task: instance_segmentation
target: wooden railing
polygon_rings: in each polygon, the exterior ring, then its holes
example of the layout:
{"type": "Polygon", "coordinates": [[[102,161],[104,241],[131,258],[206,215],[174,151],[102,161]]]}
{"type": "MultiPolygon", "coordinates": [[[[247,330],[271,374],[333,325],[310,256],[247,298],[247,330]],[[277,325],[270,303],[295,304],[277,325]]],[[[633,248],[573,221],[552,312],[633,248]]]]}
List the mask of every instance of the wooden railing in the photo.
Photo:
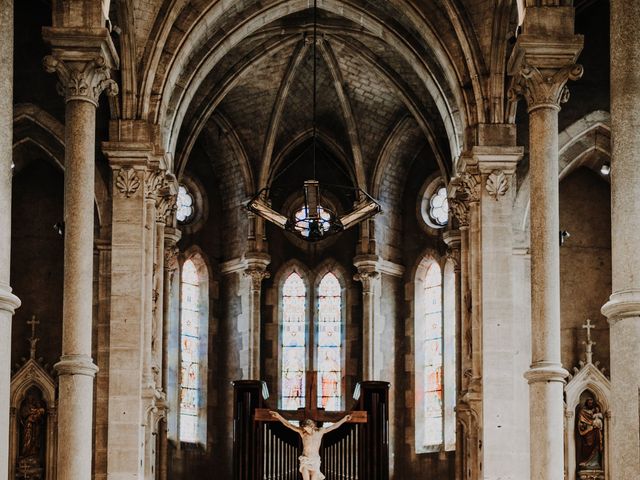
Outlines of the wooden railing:
{"type": "MultiPolygon", "coordinates": [[[[270,408],[266,384],[261,381],[236,381],[234,385],[234,460],[233,480],[297,480],[301,478],[298,472],[298,457],[301,453],[302,445],[299,435],[280,424],[256,419],[256,409],[270,408]]],[[[324,436],[320,453],[322,461],[322,471],[328,480],[389,480],[388,400],[389,384],[385,382],[361,382],[355,389],[353,410],[367,411],[367,422],[346,424],[324,436]]]]}

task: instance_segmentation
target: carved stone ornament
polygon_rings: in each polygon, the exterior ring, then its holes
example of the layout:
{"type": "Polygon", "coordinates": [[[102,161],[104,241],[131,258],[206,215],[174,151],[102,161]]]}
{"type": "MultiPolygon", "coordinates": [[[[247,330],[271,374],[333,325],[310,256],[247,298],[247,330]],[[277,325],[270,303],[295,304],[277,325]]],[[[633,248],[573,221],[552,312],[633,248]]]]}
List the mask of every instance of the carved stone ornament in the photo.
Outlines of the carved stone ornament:
{"type": "Polygon", "coordinates": [[[480,184],[478,176],[469,173],[465,173],[460,177],[462,190],[465,199],[470,202],[479,202],[480,198],[480,184]]]}
{"type": "Polygon", "coordinates": [[[561,104],[569,100],[569,91],[565,84],[569,80],[577,80],[581,78],[583,74],[583,69],[582,65],[576,64],[570,64],[554,72],[542,71],[526,63],[523,63],[517,75],[514,77],[513,82],[508,94],[510,100],[514,100],[519,96],[524,97],[528,105],[530,111],[537,108],[544,107],[550,107],[559,109],[561,104]]]}
{"type": "Polygon", "coordinates": [[[177,195],[166,195],[159,198],[157,203],[156,220],[162,223],[169,223],[170,216],[174,213],[177,208],[177,195]]]}
{"type": "Polygon", "coordinates": [[[153,198],[157,195],[164,184],[165,179],[164,176],[164,172],[160,170],[154,170],[146,173],[145,180],[145,194],[146,198],[153,198]]]}
{"type": "Polygon", "coordinates": [[[499,197],[505,195],[509,188],[509,180],[507,176],[503,171],[496,170],[491,173],[488,177],[486,183],[486,187],[485,187],[489,194],[491,196],[497,201],[499,197]]]}
{"type": "Polygon", "coordinates": [[[469,212],[468,205],[463,201],[457,198],[450,198],[449,201],[449,209],[453,218],[457,220],[459,227],[469,227],[469,212]]]}
{"type": "Polygon", "coordinates": [[[129,198],[136,193],[140,186],[141,182],[136,172],[133,168],[124,168],[120,169],[118,175],[116,179],[116,186],[119,191],[123,195],[127,198],[129,198]]]}
{"type": "Polygon", "coordinates": [[[268,271],[258,268],[250,268],[244,271],[244,275],[248,276],[251,280],[251,286],[253,291],[259,291],[261,288],[262,281],[271,277],[271,275],[268,271]]]}
{"type": "Polygon", "coordinates": [[[378,276],[380,272],[374,271],[362,270],[353,276],[354,281],[361,282],[363,286],[363,293],[372,293],[373,282],[378,276]]]}
{"type": "Polygon", "coordinates": [[[179,250],[177,246],[165,247],[165,257],[164,266],[165,270],[169,271],[173,271],[177,270],[178,266],[178,260],[179,250]]]}
{"type": "Polygon", "coordinates": [[[58,93],[63,96],[67,102],[74,100],[87,101],[97,106],[99,97],[103,91],[110,96],[116,96],[119,91],[117,83],[110,78],[110,72],[103,57],[99,56],[92,61],[73,62],[60,60],[53,55],[48,55],[43,60],[44,69],[49,73],[57,73],[59,78],[58,93]]]}

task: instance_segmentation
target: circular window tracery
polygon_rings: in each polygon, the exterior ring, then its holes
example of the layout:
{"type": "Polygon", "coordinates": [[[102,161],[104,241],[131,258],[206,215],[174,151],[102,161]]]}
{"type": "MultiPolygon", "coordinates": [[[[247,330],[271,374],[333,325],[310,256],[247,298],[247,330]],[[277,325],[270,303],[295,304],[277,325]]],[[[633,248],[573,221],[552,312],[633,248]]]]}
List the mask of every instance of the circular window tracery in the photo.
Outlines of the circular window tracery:
{"type": "Polygon", "coordinates": [[[431,197],[429,201],[429,211],[428,213],[431,220],[438,226],[442,227],[447,226],[449,214],[449,208],[446,188],[442,185],[431,197]]]}
{"type": "Polygon", "coordinates": [[[194,216],[195,210],[195,206],[194,197],[187,188],[187,187],[181,184],[178,189],[177,204],[176,218],[178,222],[183,224],[189,222],[194,216]]]}

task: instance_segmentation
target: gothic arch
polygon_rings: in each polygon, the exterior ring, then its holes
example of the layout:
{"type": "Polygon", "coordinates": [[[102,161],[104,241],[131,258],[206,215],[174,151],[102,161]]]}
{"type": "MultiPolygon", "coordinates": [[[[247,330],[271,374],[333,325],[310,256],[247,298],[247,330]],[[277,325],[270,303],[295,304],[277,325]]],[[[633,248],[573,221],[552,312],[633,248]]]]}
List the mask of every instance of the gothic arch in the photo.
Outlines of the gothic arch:
{"type": "MultiPolygon", "coordinates": [[[[32,145],[44,153],[54,166],[64,172],[65,145],[64,140],[64,125],[47,112],[37,105],[26,103],[16,105],[14,109],[14,138],[13,147],[14,151],[22,145],[32,145]]],[[[100,174],[96,169],[94,186],[95,190],[95,203],[98,221],[101,226],[110,224],[110,200],[108,188],[100,174]]]]}
{"type": "MultiPolygon", "coordinates": [[[[597,164],[603,161],[610,161],[611,151],[610,126],[610,116],[608,112],[597,110],[586,115],[559,133],[559,152],[558,161],[559,181],[561,181],[581,166],[586,166],[598,172],[597,164]]],[[[527,232],[529,227],[530,189],[529,172],[527,172],[518,191],[514,206],[514,219],[517,223],[513,226],[516,231],[527,232]]],[[[611,181],[607,177],[604,181],[611,181]]]]}

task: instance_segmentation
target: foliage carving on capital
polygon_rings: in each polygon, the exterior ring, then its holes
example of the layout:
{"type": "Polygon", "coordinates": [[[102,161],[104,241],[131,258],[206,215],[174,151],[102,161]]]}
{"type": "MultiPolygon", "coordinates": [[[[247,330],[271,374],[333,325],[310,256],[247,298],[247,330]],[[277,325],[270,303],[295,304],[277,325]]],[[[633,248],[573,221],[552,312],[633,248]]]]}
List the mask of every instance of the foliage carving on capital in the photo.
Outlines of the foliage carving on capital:
{"type": "Polygon", "coordinates": [[[160,197],[157,202],[156,217],[157,222],[168,224],[170,224],[171,217],[175,212],[177,208],[177,195],[165,195],[160,197]]]}
{"type": "Polygon", "coordinates": [[[118,173],[115,184],[119,192],[127,198],[129,198],[136,193],[140,186],[141,182],[134,168],[121,168],[118,173]]]}
{"type": "Polygon", "coordinates": [[[480,198],[480,182],[478,176],[470,173],[464,173],[460,178],[460,183],[462,190],[463,195],[465,199],[469,202],[479,202],[480,198]]]}
{"type": "Polygon", "coordinates": [[[354,281],[361,282],[363,287],[363,293],[371,293],[373,286],[373,281],[379,276],[379,272],[371,270],[361,270],[353,276],[354,281]]]}
{"type": "Polygon", "coordinates": [[[569,98],[569,90],[566,85],[567,81],[571,80],[575,81],[581,78],[583,74],[583,69],[582,65],[576,64],[571,64],[556,70],[541,70],[525,62],[524,62],[514,77],[512,85],[508,93],[509,99],[513,101],[522,96],[526,101],[530,110],[541,107],[553,107],[559,109],[561,104],[567,102],[569,98]]]}
{"type": "Polygon", "coordinates": [[[461,254],[460,247],[458,246],[456,247],[451,247],[447,249],[446,258],[452,261],[454,266],[454,272],[459,273],[461,265],[461,254]]]}
{"type": "Polygon", "coordinates": [[[147,199],[155,199],[160,190],[164,184],[164,172],[160,170],[153,170],[147,172],[145,178],[145,195],[147,199]]]}
{"type": "Polygon", "coordinates": [[[244,275],[250,277],[251,283],[251,287],[253,291],[259,291],[261,288],[262,281],[271,277],[270,273],[264,269],[260,268],[252,267],[244,270],[244,275]]]}
{"type": "Polygon", "coordinates": [[[118,84],[110,76],[110,69],[101,55],[90,61],[64,61],[53,55],[46,55],[43,60],[44,69],[49,73],[56,73],[59,79],[58,88],[58,93],[65,97],[66,101],[76,100],[87,101],[97,106],[99,97],[103,91],[110,96],[117,96],[119,92],[118,84]]]}
{"type": "Polygon", "coordinates": [[[505,195],[509,188],[509,178],[504,172],[499,170],[494,170],[487,178],[486,185],[485,187],[490,196],[491,196],[497,201],[499,197],[505,195]]]}
{"type": "Polygon", "coordinates": [[[458,198],[450,198],[449,201],[449,209],[453,218],[458,222],[459,227],[469,227],[469,211],[468,204],[462,200],[458,198]]]}

